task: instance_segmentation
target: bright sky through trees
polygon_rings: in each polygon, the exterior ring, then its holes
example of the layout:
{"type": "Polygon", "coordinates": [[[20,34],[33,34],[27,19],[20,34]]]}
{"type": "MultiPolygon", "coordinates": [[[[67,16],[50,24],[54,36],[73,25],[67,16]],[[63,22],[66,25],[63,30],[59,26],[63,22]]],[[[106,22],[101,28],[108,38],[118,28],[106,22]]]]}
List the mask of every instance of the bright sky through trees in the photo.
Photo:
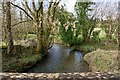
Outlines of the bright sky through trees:
{"type": "MultiPolygon", "coordinates": [[[[70,12],[74,12],[74,6],[76,2],[76,1],[81,2],[85,1],[87,0],[61,0],[60,5],[64,5],[65,3],[66,7],[66,10],[70,12]]],[[[120,1],[120,0],[91,0],[89,1],[98,2],[116,2],[120,1]]],[[[16,1],[21,2],[23,0],[18,0],[16,1]]],[[[29,0],[29,1],[30,1],[31,0],[29,0]]]]}
{"type": "MultiPolygon", "coordinates": [[[[97,6],[101,8],[101,11],[100,9],[98,13],[100,14],[96,15],[100,18],[104,18],[105,19],[107,15],[107,12],[108,14],[110,10],[110,12],[114,12],[110,14],[113,14],[114,13],[114,15],[117,14],[118,8],[118,3],[117,5],[118,1],[120,1],[120,0],[91,0],[89,1],[95,2],[99,2],[97,3],[101,5],[97,5],[96,8],[97,6]],[[104,16],[103,17],[103,15],[104,15],[104,16]]],[[[74,6],[75,6],[76,1],[79,2],[83,2],[88,0],[61,0],[61,1],[59,5],[59,6],[64,5],[65,5],[65,9],[69,12],[73,12],[71,13],[75,14],[74,6]]],[[[45,3],[44,6],[44,8],[48,7],[48,3],[45,3]]],[[[18,3],[20,3],[21,1],[25,1],[23,0],[17,0],[18,3]]],[[[31,1],[32,0],[29,0],[29,4],[31,1]]],[[[39,0],[35,0],[37,1],[39,0]]],[[[45,1],[47,0],[43,0],[45,1]]],[[[54,1],[55,0],[53,0],[53,1],[54,1]]],[[[30,5],[31,5],[31,4],[30,3],[30,5]]]]}
{"type": "MultiPolygon", "coordinates": [[[[87,0],[62,0],[65,2],[67,10],[70,12],[74,12],[74,6],[76,2],[76,1],[81,2],[81,1],[85,1],[87,0]]],[[[89,1],[98,2],[116,2],[120,1],[120,0],[91,0],[89,1]]]]}

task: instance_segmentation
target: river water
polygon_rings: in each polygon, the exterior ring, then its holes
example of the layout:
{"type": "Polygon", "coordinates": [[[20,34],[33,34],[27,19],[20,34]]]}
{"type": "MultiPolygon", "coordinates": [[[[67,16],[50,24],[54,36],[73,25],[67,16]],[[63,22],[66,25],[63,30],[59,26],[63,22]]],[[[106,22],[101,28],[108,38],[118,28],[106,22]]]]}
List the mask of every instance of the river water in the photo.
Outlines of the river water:
{"type": "Polygon", "coordinates": [[[49,53],[48,57],[43,59],[42,61],[38,63],[27,71],[27,72],[34,73],[51,73],[60,72],[58,73],[63,72],[85,72],[89,71],[89,65],[83,60],[83,56],[81,52],[78,51],[70,52],[70,49],[69,48],[59,44],[54,44],[52,48],[48,50],[49,52],[49,53]]]}

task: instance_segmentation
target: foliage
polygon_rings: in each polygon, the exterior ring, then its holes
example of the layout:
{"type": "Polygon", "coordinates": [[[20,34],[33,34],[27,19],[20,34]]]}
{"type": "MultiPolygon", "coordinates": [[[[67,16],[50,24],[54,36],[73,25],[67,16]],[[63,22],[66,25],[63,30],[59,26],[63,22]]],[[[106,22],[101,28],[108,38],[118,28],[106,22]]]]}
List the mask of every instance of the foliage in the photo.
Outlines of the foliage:
{"type": "Polygon", "coordinates": [[[78,34],[79,28],[77,28],[73,25],[75,25],[75,18],[73,14],[66,11],[62,8],[57,12],[58,19],[60,23],[59,27],[59,31],[60,33],[61,39],[63,42],[64,43],[69,44],[71,46],[79,45],[82,41],[82,39],[83,38],[79,37],[79,32],[78,34]]]}
{"type": "Polygon", "coordinates": [[[75,10],[77,15],[77,21],[76,25],[79,29],[78,33],[79,31],[80,35],[81,33],[82,35],[85,43],[86,42],[90,40],[90,37],[91,33],[95,26],[94,22],[96,21],[91,19],[90,20],[89,13],[92,9],[90,9],[90,5],[94,4],[93,3],[89,1],[85,1],[87,2],[76,2],[75,6],[75,10]]]}
{"type": "Polygon", "coordinates": [[[80,45],[84,40],[85,42],[90,40],[90,37],[91,33],[95,26],[94,24],[94,20],[91,20],[88,15],[88,12],[92,10],[90,9],[89,8],[89,7],[92,3],[88,1],[89,2],[76,2],[75,9],[77,15],[77,19],[72,13],[70,13],[66,11],[65,11],[63,7],[60,9],[59,10],[57,14],[58,17],[57,17],[60,23],[59,27],[60,25],[59,29],[62,41],[65,43],[71,45],[69,46],[73,46],[80,45]],[[82,37],[79,36],[82,35],[82,37]]]}
{"type": "Polygon", "coordinates": [[[115,41],[117,42],[118,29],[117,31],[118,27],[118,23],[117,19],[110,18],[112,17],[110,16],[106,19],[108,20],[102,20],[101,22],[101,26],[100,27],[105,31],[106,39],[107,42],[111,43],[111,41],[115,41]],[[115,39],[116,36],[116,40],[115,39]]]}
{"type": "Polygon", "coordinates": [[[100,32],[100,30],[96,31],[93,31],[93,34],[92,41],[97,42],[101,41],[100,40],[99,36],[100,32]]]}

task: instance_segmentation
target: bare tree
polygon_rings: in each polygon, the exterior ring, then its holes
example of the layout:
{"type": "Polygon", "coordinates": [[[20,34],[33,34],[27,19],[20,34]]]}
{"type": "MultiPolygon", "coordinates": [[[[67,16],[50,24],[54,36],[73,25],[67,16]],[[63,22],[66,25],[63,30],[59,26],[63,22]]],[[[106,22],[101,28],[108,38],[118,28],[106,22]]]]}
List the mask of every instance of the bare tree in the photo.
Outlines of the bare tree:
{"type": "Polygon", "coordinates": [[[56,8],[61,0],[58,1],[56,0],[55,1],[54,3],[53,0],[52,0],[49,2],[49,6],[47,12],[47,16],[46,20],[47,22],[46,24],[48,25],[44,26],[43,23],[45,21],[42,21],[46,19],[42,17],[44,16],[43,9],[43,2],[42,0],[39,2],[38,3],[38,7],[36,7],[35,2],[35,0],[32,0],[32,7],[33,8],[29,7],[28,2],[29,1],[25,0],[25,2],[22,2],[23,7],[16,5],[12,3],[11,3],[12,5],[17,7],[26,13],[26,14],[30,19],[34,21],[36,29],[37,41],[37,52],[40,53],[47,53],[47,51],[51,42],[50,37],[52,29],[52,25],[54,21],[55,12],[56,8]],[[27,8],[28,12],[26,10],[27,8]]]}

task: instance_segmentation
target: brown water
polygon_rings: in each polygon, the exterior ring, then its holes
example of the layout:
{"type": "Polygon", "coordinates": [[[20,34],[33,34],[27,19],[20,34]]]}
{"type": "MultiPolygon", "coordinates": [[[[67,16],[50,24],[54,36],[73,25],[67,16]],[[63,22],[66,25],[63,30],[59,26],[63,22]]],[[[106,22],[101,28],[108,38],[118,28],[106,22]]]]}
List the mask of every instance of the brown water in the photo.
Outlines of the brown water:
{"type": "Polygon", "coordinates": [[[49,54],[47,58],[46,58],[42,61],[38,63],[33,67],[29,70],[27,71],[29,72],[38,73],[42,73],[42,72],[46,73],[50,72],[52,73],[57,72],[61,73],[59,72],[85,72],[89,71],[89,67],[87,63],[83,60],[83,56],[81,52],[78,51],[70,52],[70,49],[66,47],[62,46],[64,45],[54,44],[52,48],[49,50],[49,54]]]}

